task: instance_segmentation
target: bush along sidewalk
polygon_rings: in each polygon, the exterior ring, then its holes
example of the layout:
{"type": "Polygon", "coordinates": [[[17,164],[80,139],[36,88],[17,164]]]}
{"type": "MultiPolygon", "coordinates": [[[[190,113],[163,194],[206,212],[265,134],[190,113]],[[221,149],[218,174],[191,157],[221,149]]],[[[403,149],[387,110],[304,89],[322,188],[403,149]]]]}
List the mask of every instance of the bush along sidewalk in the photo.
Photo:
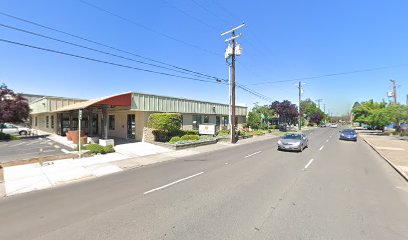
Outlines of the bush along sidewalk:
{"type": "Polygon", "coordinates": [[[16,136],[8,134],[1,132],[0,133],[0,140],[7,140],[5,141],[13,140],[17,140],[20,139],[16,136]]]}
{"type": "MultiPolygon", "coordinates": [[[[115,152],[115,151],[112,145],[104,146],[102,146],[98,144],[87,144],[89,145],[81,146],[82,151],[83,150],[88,150],[90,154],[104,154],[111,153],[115,152]]],[[[78,152],[79,148],[78,145],[77,145],[76,149],[78,152]]]]}

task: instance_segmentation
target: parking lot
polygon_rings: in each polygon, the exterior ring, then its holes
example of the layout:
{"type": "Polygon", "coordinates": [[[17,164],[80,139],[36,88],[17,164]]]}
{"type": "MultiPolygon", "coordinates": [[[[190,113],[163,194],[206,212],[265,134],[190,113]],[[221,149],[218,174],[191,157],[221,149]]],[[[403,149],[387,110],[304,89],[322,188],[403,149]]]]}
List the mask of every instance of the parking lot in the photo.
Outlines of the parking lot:
{"type": "Polygon", "coordinates": [[[72,150],[65,146],[44,137],[40,137],[36,138],[23,138],[18,140],[10,141],[0,141],[0,163],[8,162],[12,161],[25,160],[31,159],[37,157],[51,156],[56,155],[61,155],[66,153],[72,150]]]}

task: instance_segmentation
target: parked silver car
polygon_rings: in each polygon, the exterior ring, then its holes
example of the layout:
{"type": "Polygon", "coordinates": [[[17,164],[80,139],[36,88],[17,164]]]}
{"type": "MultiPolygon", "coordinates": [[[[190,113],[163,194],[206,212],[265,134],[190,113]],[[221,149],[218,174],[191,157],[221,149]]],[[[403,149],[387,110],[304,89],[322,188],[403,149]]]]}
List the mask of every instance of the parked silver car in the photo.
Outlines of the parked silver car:
{"type": "Polygon", "coordinates": [[[6,123],[1,126],[0,125],[0,129],[2,129],[2,132],[7,134],[16,135],[26,135],[30,134],[31,130],[29,128],[25,127],[18,126],[10,123],[6,123]]]}
{"type": "Polygon", "coordinates": [[[308,147],[308,143],[309,141],[307,136],[303,133],[287,133],[279,139],[277,145],[278,143],[278,150],[282,150],[303,151],[304,148],[308,147]]]}

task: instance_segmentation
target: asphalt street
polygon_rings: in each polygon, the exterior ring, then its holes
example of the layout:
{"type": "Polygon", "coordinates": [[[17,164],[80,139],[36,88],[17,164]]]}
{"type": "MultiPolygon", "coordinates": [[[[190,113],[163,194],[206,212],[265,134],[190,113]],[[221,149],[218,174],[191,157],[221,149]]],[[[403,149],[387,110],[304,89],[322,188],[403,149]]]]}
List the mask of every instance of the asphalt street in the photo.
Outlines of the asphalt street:
{"type": "Polygon", "coordinates": [[[0,162],[6,162],[29,159],[37,157],[56,155],[60,155],[64,154],[68,151],[66,146],[60,144],[49,139],[43,137],[27,138],[22,137],[22,138],[18,140],[8,141],[0,141],[0,162]]]}
{"type": "Polygon", "coordinates": [[[91,180],[7,198],[0,201],[0,239],[192,239],[384,239],[408,239],[408,184],[379,156],[363,141],[347,142],[338,140],[338,129],[325,128],[308,132],[310,138],[309,147],[300,153],[277,151],[276,139],[261,141],[139,168],[91,180]]]}

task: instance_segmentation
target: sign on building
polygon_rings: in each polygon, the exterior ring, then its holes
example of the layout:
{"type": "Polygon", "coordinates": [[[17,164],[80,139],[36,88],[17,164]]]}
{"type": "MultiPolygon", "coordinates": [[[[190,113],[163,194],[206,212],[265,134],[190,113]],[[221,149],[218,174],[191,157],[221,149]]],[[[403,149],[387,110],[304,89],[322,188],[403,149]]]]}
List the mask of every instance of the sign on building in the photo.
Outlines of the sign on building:
{"type": "Polygon", "coordinates": [[[207,125],[199,125],[199,134],[206,135],[215,135],[215,125],[213,124],[207,124],[209,125],[205,124],[207,125]]]}

